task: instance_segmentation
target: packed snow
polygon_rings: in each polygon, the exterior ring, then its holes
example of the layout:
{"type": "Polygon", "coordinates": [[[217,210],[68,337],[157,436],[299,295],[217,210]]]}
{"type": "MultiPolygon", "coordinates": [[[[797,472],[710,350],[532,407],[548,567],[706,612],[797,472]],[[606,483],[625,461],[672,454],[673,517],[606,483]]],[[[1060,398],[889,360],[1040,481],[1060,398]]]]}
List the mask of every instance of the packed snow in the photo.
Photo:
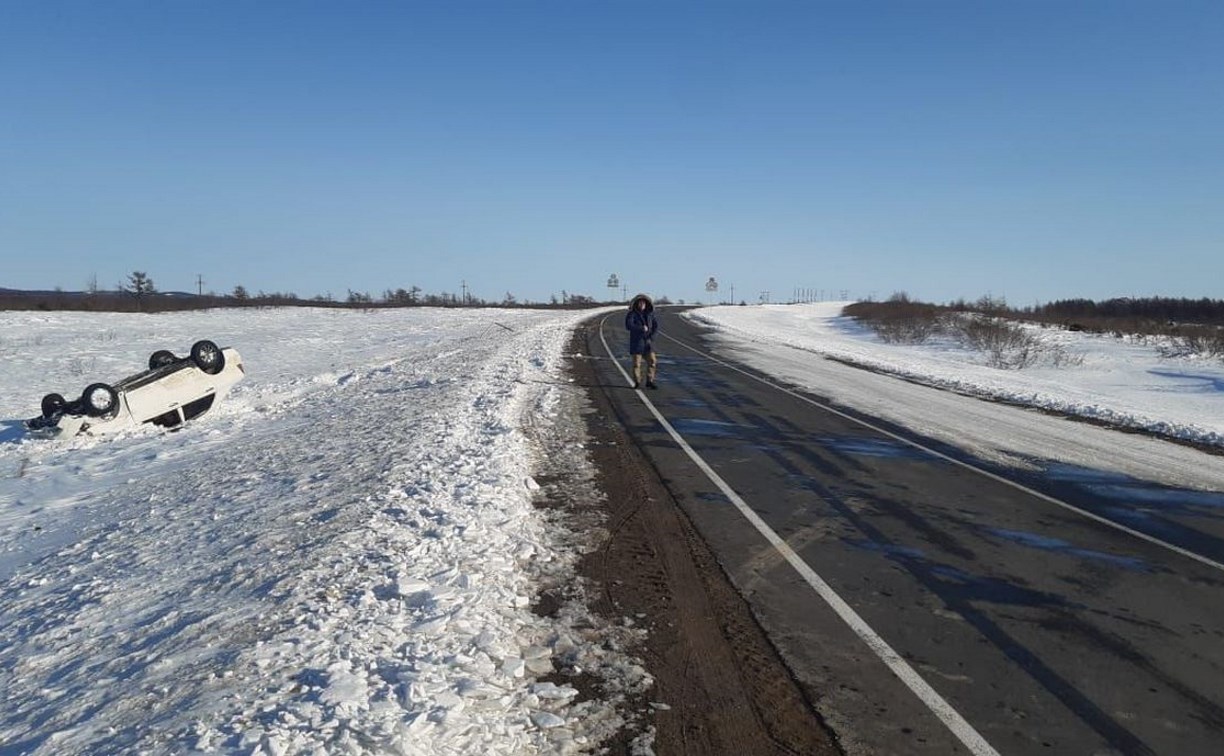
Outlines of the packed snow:
{"type": "Polygon", "coordinates": [[[1210,448],[1224,447],[1224,365],[1219,360],[1164,357],[1157,344],[1107,336],[1032,327],[1061,359],[1019,370],[990,367],[983,355],[946,338],[917,346],[884,343],[870,329],[842,313],[844,302],[814,304],[710,307],[689,311],[685,317],[715,329],[718,352],[837,403],[890,421],[1000,463],[1051,470],[1067,465],[1115,472],[1168,485],[1224,490],[1224,459],[1161,438],[1193,442],[1210,448]],[[1121,429],[1146,431],[1153,436],[1120,432],[1081,422],[1068,422],[1064,417],[1078,417],[1121,429]]]}
{"type": "Polygon", "coordinates": [[[624,650],[640,631],[586,614],[574,570],[585,541],[532,502],[543,493],[534,476],[563,463],[571,475],[593,475],[581,444],[580,389],[567,384],[562,372],[563,346],[585,313],[421,308],[362,312],[309,309],[223,310],[178,314],[0,313],[0,684],[0,743],[5,753],[78,754],[106,752],[504,754],[589,752],[624,724],[623,696],[647,690],[651,679],[624,650]],[[168,348],[180,354],[201,337],[241,350],[248,375],[215,410],[171,432],[150,425],[112,437],[36,440],[25,435],[19,420],[37,415],[42,394],[54,391],[71,398],[93,380],[115,381],[143,368],[151,351],[168,348]],[[566,604],[546,618],[531,606],[548,587],[565,586],[566,604]],[[582,672],[602,680],[607,700],[583,699],[569,681],[582,672]]]}

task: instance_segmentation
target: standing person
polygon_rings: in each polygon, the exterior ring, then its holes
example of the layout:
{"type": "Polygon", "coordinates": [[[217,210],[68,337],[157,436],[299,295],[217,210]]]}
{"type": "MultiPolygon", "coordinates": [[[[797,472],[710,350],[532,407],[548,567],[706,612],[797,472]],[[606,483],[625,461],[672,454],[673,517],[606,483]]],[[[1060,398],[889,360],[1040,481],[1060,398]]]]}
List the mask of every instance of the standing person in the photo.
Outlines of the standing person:
{"type": "Polygon", "coordinates": [[[657,371],[657,354],[653,346],[653,338],[659,328],[651,298],[644,294],[638,294],[632,300],[624,323],[630,335],[630,352],[632,356],[634,390],[640,386],[643,357],[647,359],[646,388],[657,389],[655,379],[657,371]]]}

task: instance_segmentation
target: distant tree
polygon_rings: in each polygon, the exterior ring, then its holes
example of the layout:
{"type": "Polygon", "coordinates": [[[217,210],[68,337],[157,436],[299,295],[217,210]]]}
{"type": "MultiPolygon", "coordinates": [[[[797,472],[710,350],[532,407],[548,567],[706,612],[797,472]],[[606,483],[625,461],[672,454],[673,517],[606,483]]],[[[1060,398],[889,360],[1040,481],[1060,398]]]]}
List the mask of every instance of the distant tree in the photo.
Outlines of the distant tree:
{"type": "Polygon", "coordinates": [[[514,305],[518,302],[516,298],[511,292],[507,291],[503,300],[504,305],[514,305]]]}
{"type": "Polygon", "coordinates": [[[257,298],[261,303],[266,305],[271,304],[275,304],[289,302],[297,301],[297,294],[290,292],[275,292],[267,293],[259,291],[257,298]]]}
{"type": "Polygon", "coordinates": [[[385,291],[383,298],[385,302],[398,306],[407,306],[415,303],[416,295],[413,291],[409,291],[401,287],[393,291],[389,289],[385,291]]]}
{"type": "Polygon", "coordinates": [[[233,299],[243,302],[249,300],[250,296],[247,290],[243,285],[240,284],[235,286],[231,295],[233,299]]]}
{"type": "Polygon", "coordinates": [[[95,273],[90,275],[90,276],[86,283],[86,292],[91,296],[97,296],[99,289],[97,274],[95,273]]]}
{"type": "Polygon", "coordinates": [[[371,295],[367,293],[356,292],[352,290],[348,290],[347,301],[350,304],[370,304],[373,300],[371,295]]]}
{"type": "Polygon", "coordinates": [[[142,306],[143,299],[147,296],[156,293],[156,289],[152,280],[145,272],[139,271],[133,271],[129,276],[127,284],[120,288],[133,297],[136,301],[139,310],[142,306]]]}
{"type": "Polygon", "coordinates": [[[1001,297],[995,297],[988,294],[980,297],[974,305],[974,309],[980,312],[990,314],[1000,314],[1007,310],[1007,304],[1005,298],[1001,297]]]}
{"type": "Polygon", "coordinates": [[[155,293],[154,281],[144,272],[140,271],[135,271],[129,275],[125,290],[138,298],[148,294],[155,293]]]}

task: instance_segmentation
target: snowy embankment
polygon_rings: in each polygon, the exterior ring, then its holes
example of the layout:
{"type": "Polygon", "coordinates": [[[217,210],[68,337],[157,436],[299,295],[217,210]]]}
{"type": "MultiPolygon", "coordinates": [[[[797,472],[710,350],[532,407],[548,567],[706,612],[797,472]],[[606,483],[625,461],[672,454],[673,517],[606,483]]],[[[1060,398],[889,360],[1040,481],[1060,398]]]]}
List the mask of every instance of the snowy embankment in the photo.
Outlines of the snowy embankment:
{"type": "Polygon", "coordinates": [[[840,314],[845,302],[817,304],[702,308],[687,316],[741,340],[789,347],[967,395],[1033,407],[1208,445],[1224,447],[1224,365],[1217,361],[1162,357],[1154,346],[1103,336],[1034,327],[1042,341],[1083,361],[1079,364],[1039,365],[1021,370],[1006,370],[986,366],[983,356],[946,339],[916,346],[882,343],[868,327],[840,314]]]}
{"type": "Polygon", "coordinates": [[[532,503],[533,475],[550,436],[580,437],[574,393],[561,379],[562,346],[583,313],[417,309],[367,312],[285,309],[220,311],[163,315],[0,313],[0,581],[0,740],[7,752],[53,754],[127,751],[287,753],[562,753],[592,747],[623,723],[615,701],[579,700],[565,678],[582,670],[604,678],[614,690],[642,689],[650,679],[622,652],[626,630],[602,626],[575,603],[545,619],[529,607],[542,585],[574,584],[575,534],[560,533],[532,503]],[[54,390],[71,397],[92,380],[113,380],[140,369],[154,349],[183,350],[199,337],[240,349],[249,374],[223,405],[174,433],[148,427],[112,438],[45,442],[25,438],[17,421],[36,414],[41,394],[54,390]]]}

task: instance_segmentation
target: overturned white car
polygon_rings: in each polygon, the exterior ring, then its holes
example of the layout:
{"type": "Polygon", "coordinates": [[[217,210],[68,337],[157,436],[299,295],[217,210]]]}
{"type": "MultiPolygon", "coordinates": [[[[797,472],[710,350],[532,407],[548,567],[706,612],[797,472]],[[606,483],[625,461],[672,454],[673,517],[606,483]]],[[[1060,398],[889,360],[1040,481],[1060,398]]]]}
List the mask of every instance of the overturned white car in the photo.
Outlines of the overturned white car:
{"type": "Polygon", "coordinates": [[[51,393],[42,398],[41,416],[25,421],[25,426],[33,433],[46,436],[72,436],[84,432],[95,434],[117,431],[149,423],[170,428],[206,413],[246,374],[240,356],[234,348],[219,348],[213,341],[203,340],[192,345],[189,356],[180,358],[167,350],[156,351],[150,356],[148,369],[113,384],[95,383],[86,387],[79,399],[68,402],[61,394],[51,393]]]}

